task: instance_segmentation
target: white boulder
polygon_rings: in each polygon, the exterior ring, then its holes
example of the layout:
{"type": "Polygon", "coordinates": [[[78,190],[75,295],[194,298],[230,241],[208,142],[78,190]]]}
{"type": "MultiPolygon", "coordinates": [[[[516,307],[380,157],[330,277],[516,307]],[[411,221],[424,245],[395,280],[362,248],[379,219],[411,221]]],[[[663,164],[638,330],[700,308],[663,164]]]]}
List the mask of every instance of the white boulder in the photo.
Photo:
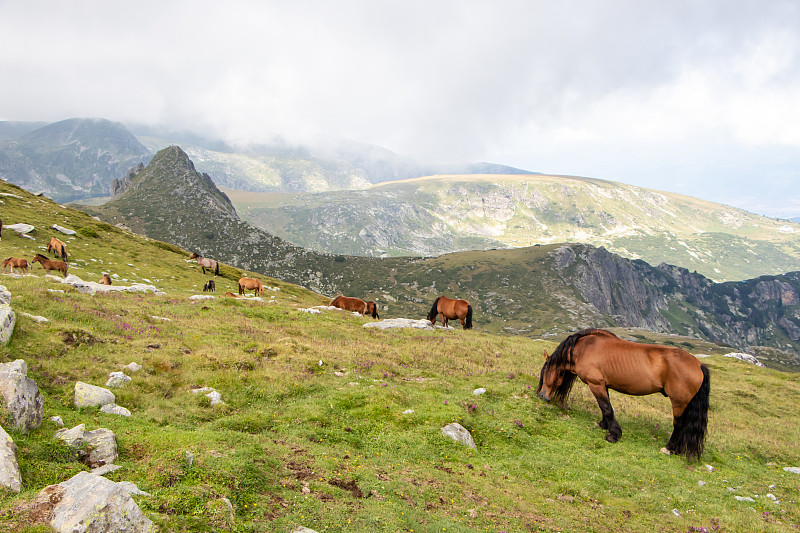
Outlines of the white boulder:
{"type": "Polygon", "coordinates": [[[106,404],[115,403],[116,397],[112,392],[105,388],[100,387],[81,382],[76,382],[74,389],[74,406],[78,408],[96,406],[101,406],[106,404]]]}
{"type": "Polygon", "coordinates": [[[451,438],[456,441],[475,449],[477,449],[472,436],[466,428],[457,423],[451,423],[441,429],[442,434],[451,438]]]}

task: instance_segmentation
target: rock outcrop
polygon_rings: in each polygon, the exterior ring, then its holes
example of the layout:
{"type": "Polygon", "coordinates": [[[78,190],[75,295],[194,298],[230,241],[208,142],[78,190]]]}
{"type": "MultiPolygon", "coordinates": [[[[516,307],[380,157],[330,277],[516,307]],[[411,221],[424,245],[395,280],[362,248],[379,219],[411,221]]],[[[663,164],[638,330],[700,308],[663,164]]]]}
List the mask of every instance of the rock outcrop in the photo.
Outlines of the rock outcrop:
{"type": "Polygon", "coordinates": [[[0,395],[3,399],[3,406],[8,413],[11,420],[11,427],[23,433],[37,428],[42,424],[44,400],[35,382],[27,376],[27,366],[22,359],[10,363],[0,364],[0,395]]]}

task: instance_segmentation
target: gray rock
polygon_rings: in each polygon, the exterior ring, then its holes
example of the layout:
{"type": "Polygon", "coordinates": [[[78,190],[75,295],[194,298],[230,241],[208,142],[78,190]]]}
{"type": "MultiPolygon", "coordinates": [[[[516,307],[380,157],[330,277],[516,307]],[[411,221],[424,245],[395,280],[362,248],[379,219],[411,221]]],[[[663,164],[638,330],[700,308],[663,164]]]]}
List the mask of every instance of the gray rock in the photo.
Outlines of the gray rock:
{"type": "Polygon", "coordinates": [[[127,409],[116,404],[106,404],[101,407],[100,411],[107,414],[112,414],[121,416],[130,417],[132,413],[127,409]]]}
{"type": "Polygon", "coordinates": [[[137,372],[141,370],[142,366],[134,362],[132,362],[127,365],[126,365],[122,368],[130,372],[137,372]]]}
{"type": "Polygon", "coordinates": [[[291,533],[317,533],[316,531],[306,527],[302,526],[298,526],[298,527],[294,529],[291,533]]]}
{"type": "Polygon", "coordinates": [[[137,485],[131,482],[126,481],[122,481],[117,483],[120,487],[128,493],[128,494],[133,495],[152,496],[151,494],[146,492],[139,489],[137,485]]]}
{"type": "Polygon", "coordinates": [[[51,416],[49,420],[54,424],[59,427],[63,427],[64,426],[63,419],[59,416],[51,416]]]}
{"type": "Polygon", "coordinates": [[[473,395],[480,396],[478,395],[482,395],[486,393],[486,389],[484,388],[478,388],[473,391],[473,395]]]}
{"type": "Polygon", "coordinates": [[[65,228],[55,224],[54,223],[51,227],[56,230],[64,234],[69,235],[75,235],[76,233],[77,232],[71,229],[65,228]]]}
{"type": "Polygon", "coordinates": [[[791,473],[800,474],[800,468],[798,467],[786,467],[785,466],[784,471],[791,473]]]}
{"type": "Polygon", "coordinates": [[[111,430],[104,428],[100,428],[93,431],[85,432],[83,436],[83,442],[87,445],[88,455],[86,462],[90,467],[95,468],[112,463],[118,459],[118,454],[116,438],[114,434],[111,430]]]}
{"type": "Polygon", "coordinates": [[[131,381],[131,377],[122,372],[111,372],[107,381],[106,387],[116,388],[120,388],[122,387],[131,381]]]}
{"type": "Polygon", "coordinates": [[[9,306],[11,304],[11,300],[12,296],[5,286],[0,285],[0,305],[5,305],[9,306]]]}
{"type": "Polygon", "coordinates": [[[734,496],[734,497],[737,501],[746,502],[750,502],[754,503],[755,501],[754,499],[750,497],[734,496]]]}
{"type": "Polygon", "coordinates": [[[74,389],[74,406],[78,408],[96,406],[101,406],[106,404],[115,403],[115,395],[107,389],[81,382],[77,382],[74,389]]]}
{"type": "Polygon", "coordinates": [[[433,330],[434,328],[430,321],[423,319],[418,320],[402,318],[394,318],[378,321],[380,322],[373,322],[367,323],[362,327],[369,328],[387,329],[396,328],[411,328],[429,330],[433,330]]]}
{"type": "Polygon", "coordinates": [[[49,526],[58,533],[98,533],[103,532],[130,533],[148,533],[156,530],[151,520],[145,516],[125,488],[103,477],[86,472],[81,472],[70,479],[57,485],[48,486],[37,495],[32,504],[42,510],[49,526]]]}
{"type": "MultiPolygon", "coordinates": [[[[9,304],[0,304],[0,343],[7,344],[10,338],[13,333],[16,321],[16,314],[11,308],[9,304]]],[[[0,297],[1,299],[5,288],[6,287],[0,286],[0,297]]]]}
{"type": "Polygon", "coordinates": [[[0,394],[4,399],[4,404],[12,419],[12,428],[25,433],[40,426],[42,421],[44,401],[36,383],[26,376],[27,366],[24,361],[18,360],[11,363],[0,365],[0,394]]]}
{"type": "Polygon", "coordinates": [[[20,234],[26,234],[35,229],[33,225],[22,223],[16,223],[18,224],[4,225],[3,229],[13,230],[20,234]]]}
{"type": "Polygon", "coordinates": [[[477,449],[472,436],[466,428],[457,423],[452,423],[442,428],[442,434],[451,438],[456,441],[475,449],[477,449]]]}
{"type": "Polygon", "coordinates": [[[14,492],[19,493],[21,489],[21,476],[16,455],[17,448],[13,440],[4,429],[0,426],[0,487],[4,487],[14,492]]]}
{"type": "Polygon", "coordinates": [[[737,359],[754,365],[763,367],[764,366],[755,356],[745,353],[734,352],[723,355],[724,357],[737,359]]]}
{"type": "Polygon", "coordinates": [[[93,474],[103,476],[107,474],[115,471],[121,468],[121,466],[112,464],[108,464],[92,469],[91,472],[93,474]]]}
{"type": "Polygon", "coordinates": [[[82,444],[85,431],[85,424],[80,424],[70,429],[60,429],[55,432],[54,437],[63,441],[64,443],[77,450],[82,444]]]}

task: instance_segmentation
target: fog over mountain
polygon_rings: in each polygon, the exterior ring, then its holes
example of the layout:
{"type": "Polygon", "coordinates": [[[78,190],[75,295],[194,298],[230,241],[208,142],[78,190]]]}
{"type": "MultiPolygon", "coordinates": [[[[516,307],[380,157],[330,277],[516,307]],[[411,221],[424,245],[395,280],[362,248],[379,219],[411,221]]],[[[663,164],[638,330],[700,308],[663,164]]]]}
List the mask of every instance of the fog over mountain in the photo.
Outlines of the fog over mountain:
{"type": "Polygon", "coordinates": [[[6,81],[0,87],[0,120],[54,122],[71,117],[103,117],[127,124],[137,123],[224,140],[228,145],[267,144],[281,136],[293,144],[308,144],[311,139],[348,139],[383,147],[421,162],[489,162],[542,173],[596,177],[702,198],[773,216],[799,216],[800,111],[800,4],[792,0],[641,3],[581,0],[565,3],[537,1],[376,3],[363,1],[278,3],[241,0],[223,4],[202,0],[191,5],[143,0],[120,15],[117,4],[50,3],[43,18],[39,2],[0,3],[0,67],[6,81]]]}

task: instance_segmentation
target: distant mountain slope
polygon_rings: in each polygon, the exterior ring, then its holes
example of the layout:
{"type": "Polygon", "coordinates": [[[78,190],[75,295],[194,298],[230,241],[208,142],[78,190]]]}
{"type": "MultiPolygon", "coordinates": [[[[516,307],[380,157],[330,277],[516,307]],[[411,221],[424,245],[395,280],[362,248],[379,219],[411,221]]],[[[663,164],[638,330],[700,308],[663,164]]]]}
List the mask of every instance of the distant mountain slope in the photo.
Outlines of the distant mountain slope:
{"type": "MultiPolygon", "coordinates": [[[[147,160],[149,152],[122,124],[100,119],[70,119],[36,128],[12,140],[0,141],[0,176],[29,190],[43,192],[57,201],[68,201],[96,196],[107,196],[112,179],[121,178],[134,164],[147,160]]],[[[24,124],[18,127],[24,129],[24,124]]]]}
{"type": "Polygon", "coordinates": [[[800,225],[759,216],[735,208],[675,194],[597,179],[538,175],[455,175],[426,177],[377,185],[366,190],[297,195],[243,194],[227,191],[242,218],[295,244],[320,251],[372,256],[433,255],[462,250],[528,246],[558,242],[581,242],[605,247],[628,258],[640,258],[654,265],[663,262],[684,266],[717,280],[740,280],[762,275],[800,270],[800,225]]]}
{"type": "Polygon", "coordinates": [[[424,317],[433,299],[441,294],[468,298],[474,305],[476,327],[489,331],[540,336],[557,336],[588,326],[642,328],[661,333],[679,333],[758,352],[776,365],[800,365],[800,273],[719,284],[685,269],[664,264],[655,268],[640,260],[625,259],[602,248],[577,244],[555,244],[506,250],[455,253],[431,258],[391,258],[347,257],[304,250],[240,220],[225,196],[203,175],[197,172],[188,156],[178,146],[161,150],[145,168],[138,171],[125,192],[107,205],[83,208],[111,223],[125,223],[136,231],[235,266],[261,273],[332,296],[340,292],[378,301],[382,316],[424,317]]]}

